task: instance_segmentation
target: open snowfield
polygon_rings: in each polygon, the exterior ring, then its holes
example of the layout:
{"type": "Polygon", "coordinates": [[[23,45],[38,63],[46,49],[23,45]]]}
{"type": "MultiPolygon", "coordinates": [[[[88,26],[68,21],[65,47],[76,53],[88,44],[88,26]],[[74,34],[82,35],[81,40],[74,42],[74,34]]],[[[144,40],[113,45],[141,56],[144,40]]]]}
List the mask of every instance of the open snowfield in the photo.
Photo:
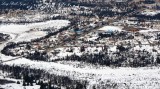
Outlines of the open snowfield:
{"type": "Polygon", "coordinates": [[[24,81],[17,79],[7,78],[7,73],[2,73],[2,71],[0,71],[0,80],[4,81],[8,81],[10,82],[3,83],[1,82],[0,84],[3,84],[1,85],[0,86],[0,88],[5,89],[38,89],[41,87],[37,85],[31,86],[22,86],[22,82],[24,81]],[[21,82],[19,83],[21,84],[17,84],[17,81],[21,82]]]}
{"type": "Polygon", "coordinates": [[[35,29],[43,29],[52,28],[59,29],[63,27],[68,25],[70,22],[66,20],[50,20],[50,21],[35,23],[27,24],[23,25],[15,24],[1,24],[0,27],[0,32],[7,33],[13,33],[18,34],[28,31],[35,29]]]}
{"type": "MultiPolygon", "coordinates": [[[[70,78],[79,80],[81,79],[85,80],[89,80],[91,85],[87,86],[90,87],[87,89],[91,89],[92,84],[95,84],[99,82],[94,82],[100,79],[100,80],[105,81],[109,80],[115,83],[119,83],[124,84],[130,88],[128,89],[145,89],[143,88],[152,89],[158,89],[159,86],[160,88],[160,78],[159,76],[160,72],[160,68],[158,67],[151,67],[133,68],[122,68],[124,67],[118,68],[100,67],[94,68],[96,67],[89,66],[83,67],[85,68],[76,67],[69,65],[64,65],[59,63],[47,62],[40,62],[32,61],[28,59],[21,58],[13,61],[5,62],[5,64],[10,65],[26,66],[28,66],[31,68],[39,69],[46,70],[44,71],[51,73],[49,74],[53,74],[65,76],[69,76],[70,78]]],[[[121,89],[120,87],[119,89],[121,89]]]]}
{"type": "Polygon", "coordinates": [[[0,32],[6,34],[12,34],[17,35],[14,40],[14,42],[25,41],[29,41],[33,39],[39,38],[44,36],[47,35],[47,32],[41,31],[39,31],[45,29],[49,28],[53,28],[53,31],[57,31],[59,29],[68,25],[69,25],[70,22],[66,20],[50,20],[50,21],[35,23],[21,25],[17,24],[1,24],[0,27],[0,32]]]}
{"type": "Polygon", "coordinates": [[[0,88],[5,89],[39,89],[41,87],[36,85],[32,86],[22,86],[21,84],[11,83],[9,84],[7,84],[0,86],[0,88]]]}
{"type": "Polygon", "coordinates": [[[33,39],[39,38],[43,37],[47,35],[47,32],[41,31],[35,31],[33,32],[28,32],[20,34],[14,42],[18,42],[27,41],[31,41],[33,39]]]}

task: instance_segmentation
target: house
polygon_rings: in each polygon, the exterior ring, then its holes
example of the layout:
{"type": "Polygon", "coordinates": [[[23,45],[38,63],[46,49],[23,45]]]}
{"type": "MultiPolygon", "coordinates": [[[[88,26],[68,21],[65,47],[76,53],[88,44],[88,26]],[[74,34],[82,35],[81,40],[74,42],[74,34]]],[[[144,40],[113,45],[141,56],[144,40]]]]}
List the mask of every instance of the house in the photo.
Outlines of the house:
{"type": "Polygon", "coordinates": [[[123,30],[119,27],[115,26],[105,26],[103,27],[99,29],[98,28],[98,33],[111,33],[123,30]]]}

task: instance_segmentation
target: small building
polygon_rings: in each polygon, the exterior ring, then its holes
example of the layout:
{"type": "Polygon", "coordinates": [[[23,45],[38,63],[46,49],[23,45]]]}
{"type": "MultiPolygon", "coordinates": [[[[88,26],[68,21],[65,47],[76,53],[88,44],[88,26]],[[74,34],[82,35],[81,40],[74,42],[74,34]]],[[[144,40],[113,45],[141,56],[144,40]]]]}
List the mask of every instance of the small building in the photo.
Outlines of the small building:
{"type": "Polygon", "coordinates": [[[117,32],[121,31],[121,28],[113,26],[105,26],[101,28],[98,30],[99,37],[103,37],[101,38],[106,37],[112,37],[113,36],[115,32],[117,32]]]}
{"type": "Polygon", "coordinates": [[[111,33],[123,31],[122,30],[120,27],[112,26],[105,26],[103,27],[99,29],[98,28],[98,33],[111,33]]]}

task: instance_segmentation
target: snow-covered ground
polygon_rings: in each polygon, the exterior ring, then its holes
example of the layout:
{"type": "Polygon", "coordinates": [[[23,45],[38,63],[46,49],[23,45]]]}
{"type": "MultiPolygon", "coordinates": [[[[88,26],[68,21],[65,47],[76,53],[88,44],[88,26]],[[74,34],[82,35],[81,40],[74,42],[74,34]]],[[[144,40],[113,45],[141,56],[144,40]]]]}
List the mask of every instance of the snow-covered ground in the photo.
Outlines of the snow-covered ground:
{"type": "Polygon", "coordinates": [[[34,39],[43,37],[47,35],[47,32],[41,31],[35,31],[33,32],[28,32],[20,34],[15,41],[16,42],[28,41],[32,41],[30,40],[34,39]]]}
{"type": "MultiPolygon", "coordinates": [[[[160,86],[160,76],[159,78],[160,72],[160,68],[159,66],[147,67],[132,68],[128,67],[112,68],[104,66],[97,66],[86,64],[84,64],[88,66],[74,66],[72,65],[77,64],[81,65],[81,63],[76,62],[72,62],[64,64],[59,62],[55,63],[56,62],[40,62],[34,61],[27,59],[23,58],[19,58],[17,59],[12,61],[6,62],[3,64],[10,65],[26,66],[33,69],[40,69],[44,70],[49,73],[63,76],[67,76],[71,78],[72,79],[74,79],[81,80],[79,79],[91,81],[90,82],[90,86],[89,84],[88,89],[92,89],[92,86],[95,85],[100,85],[102,81],[105,82],[105,81],[109,81],[109,83],[114,83],[119,85],[119,87],[117,89],[140,89],[158,89],[160,86]]],[[[138,46],[135,47],[135,51],[137,49],[146,49],[150,51],[153,48],[148,45],[144,46],[140,47],[142,48],[137,48],[138,46]]],[[[10,59],[13,57],[9,57],[3,56],[2,57],[3,60],[10,59]]],[[[111,50],[113,51],[117,49],[114,46],[113,48],[109,50],[111,50]]],[[[65,55],[63,54],[61,53],[61,55],[65,55]]],[[[93,48],[92,50],[94,50],[93,48]]]]}
{"type": "MultiPolygon", "coordinates": [[[[64,57],[73,55],[74,54],[80,56],[83,54],[90,53],[88,54],[95,53],[99,53],[102,49],[102,47],[96,48],[98,47],[89,47],[85,48],[85,51],[84,52],[80,52],[80,47],[71,47],[73,48],[69,47],[64,47],[60,48],[54,49],[60,52],[58,54],[57,53],[55,57],[54,55],[51,59],[52,60],[60,58],[64,58],[64,57]],[[74,51],[72,52],[67,52],[67,50],[69,50],[71,49],[74,51]]],[[[52,51],[51,50],[51,52],[52,52],[52,51]]]]}
{"type": "Polygon", "coordinates": [[[22,41],[31,41],[29,40],[34,39],[42,37],[46,35],[47,33],[44,31],[40,31],[44,29],[52,28],[52,31],[56,31],[61,28],[69,25],[70,22],[67,20],[51,20],[49,21],[42,22],[36,23],[26,24],[22,25],[16,24],[1,24],[0,27],[0,31],[1,33],[10,34],[16,34],[17,36],[15,40],[14,40],[15,42],[22,41]]]}
{"type": "Polygon", "coordinates": [[[1,70],[0,73],[0,80],[8,81],[12,81],[10,82],[2,84],[4,83],[0,83],[0,88],[5,89],[38,89],[41,87],[39,85],[29,86],[22,86],[23,81],[19,79],[8,78],[7,75],[8,74],[4,72],[3,74],[1,70]],[[17,82],[18,80],[20,84],[17,84],[17,82]]]}
{"type": "Polygon", "coordinates": [[[40,89],[40,86],[36,85],[32,86],[22,86],[22,84],[10,83],[8,84],[7,84],[0,86],[0,88],[5,89],[40,89]]]}
{"type": "MultiPolygon", "coordinates": [[[[118,84],[121,83],[126,84],[124,85],[130,88],[128,89],[158,89],[160,86],[160,79],[159,74],[160,76],[160,70],[159,66],[155,67],[150,67],[132,68],[128,67],[112,68],[103,66],[93,67],[90,65],[83,67],[74,66],[73,67],[71,63],[65,65],[61,63],[50,62],[34,61],[24,58],[17,58],[17,59],[10,61],[2,63],[8,65],[26,66],[33,69],[41,69],[51,74],[66,76],[71,77],[69,78],[74,79],[81,80],[79,79],[91,81],[90,82],[90,86],[89,84],[88,89],[91,89],[92,86],[97,84],[100,82],[97,80],[105,81],[109,80],[113,82],[118,84]]],[[[39,31],[39,33],[30,30],[33,29],[44,29],[48,28],[53,27],[58,29],[64,26],[68,25],[69,21],[61,20],[52,20],[54,21],[50,21],[37,23],[25,25],[19,25],[15,24],[3,25],[0,26],[0,32],[11,34],[16,34],[18,35],[14,35],[11,41],[17,41],[30,40],[31,38],[35,39],[35,37],[40,36],[42,36],[46,33],[39,31]]],[[[19,85],[15,84],[9,84],[0,86],[3,88],[10,89],[22,89],[23,87],[19,85]],[[9,87],[11,86],[12,88],[9,87]]],[[[4,61],[8,60],[13,59],[13,57],[2,55],[1,56],[1,60],[4,61]]],[[[65,55],[63,56],[70,55],[71,54],[64,54],[64,49],[62,48],[58,50],[63,50],[58,56],[65,55]]],[[[121,28],[108,27],[107,28],[111,29],[116,29],[121,32],[121,28]]],[[[88,50],[94,52],[95,48],[88,48],[88,50]]],[[[114,48],[110,49],[111,51],[115,51],[117,47],[112,47],[114,48]]],[[[35,87],[30,87],[26,89],[35,89],[35,87]]],[[[79,52],[75,50],[75,53],[79,54],[79,52]]],[[[143,47],[145,49],[149,47],[143,47]]],[[[104,30],[107,29],[105,26],[104,30]]],[[[2,48],[5,46],[1,46],[2,48]]],[[[121,89],[123,88],[119,88],[117,89],[121,89]]],[[[74,48],[77,49],[79,48],[74,48]]]]}
{"type": "MultiPolygon", "coordinates": [[[[48,32],[42,31],[41,30],[49,28],[55,28],[52,30],[56,30],[55,31],[59,29],[68,25],[69,25],[70,22],[66,20],[53,20],[49,21],[36,23],[27,24],[23,25],[15,24],[1,24],[0,27],[0,32],[3,33],[8,34],[13,38],[8,41],[0,45],[0,50],[2,50],[8,42],[16,42],[25,41],[29,41],[33,39],[39,38],[44,36],[48,34],[46,33],[48,32]]],[[[0,88],[9,89],[39,89],[39,86],[35,85],[33,86],[22,86],[22,84],[16,84],[16,82],[17,80],[12,79],[15,83],[10,83],[2,85],[0,85],[0,88]]],[[[0,54],[0,60],[5,61],[7,61],[11,59],[15,58],[17,57],[6,56],[2,54],[0,54]]],[[[2,72],[1,74],[0,72],[0,79],[4,79],[2,72]]],[[[11,79],[4,78],[6,79],[4,80],[11,80],[11,79]]]]}
{"type": "MultiPolygon", "coordinates": [[[[73,79],[80,79],[89,80],[91,83],[92,84],[93,81],[96,81],[100,79],[105,81],[106,80],[110,80],[114,82],[115,83],[122,83],[126,84],[129,88],[134,89],[145,89],[143,88],[152,89],[158,89],[156,88],[160,87],[160,77],[158,77],[160,73],[160,71],[159,67],[151,67],[133,68],[122,68],[124,67],[118,68],[100,67],[95,68],[95,67],[88,66],[84,68],[71,66],[69,65],[64,65],[59,63],[49,62],[42,62],[30,61],[32,60],[21,58],[23,59],[18,59],[13,61],[7,62],[4,64],[11,65],[15,64],[13,65],[25,66],[29,66],[30,68],[41,69],[52,74],[67,76],[68,76],[73,79]]],[[[96,82],[93,84],[97,83],[99,82],[96,82]]],[[[91,88],[87,88],[90,89],[92,89],[91,88]]],[[[91,87],[91,85],[89,86],[91,87]]]]}
{"type": "Polygon", "coordinates": [[[63,27],[68,25],[70,22],[67,20],[51,20],[49,21],[41,22],[37,23],[25,24],[26,25],[12,24],[1,24],[0,27],[0,32],[7,33],[14,33],[18,34],[28,31],[38,29],[43,29],[52,28],[59,29],[63,27]]]}

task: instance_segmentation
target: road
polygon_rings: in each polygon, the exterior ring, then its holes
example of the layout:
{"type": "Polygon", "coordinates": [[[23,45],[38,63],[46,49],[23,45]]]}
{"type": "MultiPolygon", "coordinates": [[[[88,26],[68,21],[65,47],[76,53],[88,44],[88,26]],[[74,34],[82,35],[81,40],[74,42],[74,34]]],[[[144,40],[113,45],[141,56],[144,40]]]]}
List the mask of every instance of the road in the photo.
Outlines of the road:
{"type": "Polygon", "coordinates": [[[20,58],[24,58],[20,56],[18,57],[6,60],[3,61],[2,59],[1,63],[3,63],[16,60],[20,58]]]}

